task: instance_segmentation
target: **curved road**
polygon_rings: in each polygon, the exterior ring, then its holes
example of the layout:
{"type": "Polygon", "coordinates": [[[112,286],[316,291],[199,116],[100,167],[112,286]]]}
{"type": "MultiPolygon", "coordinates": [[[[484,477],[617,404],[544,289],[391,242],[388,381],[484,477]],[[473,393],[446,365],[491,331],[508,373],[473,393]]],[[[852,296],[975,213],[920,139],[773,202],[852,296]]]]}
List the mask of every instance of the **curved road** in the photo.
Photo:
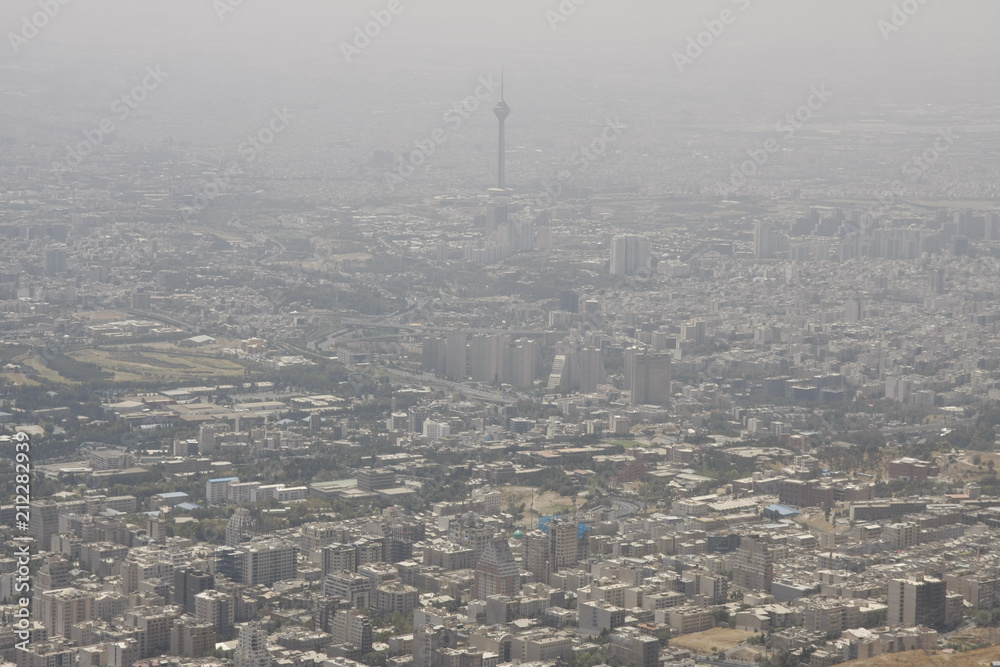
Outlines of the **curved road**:
{"type": "Polygon", "coordinates": [[[639,511],[639,506],[633,503],[619,499],[612,499],[612,507],[614,511],[614,519],[619,520],[623,519],[639,511]]]}

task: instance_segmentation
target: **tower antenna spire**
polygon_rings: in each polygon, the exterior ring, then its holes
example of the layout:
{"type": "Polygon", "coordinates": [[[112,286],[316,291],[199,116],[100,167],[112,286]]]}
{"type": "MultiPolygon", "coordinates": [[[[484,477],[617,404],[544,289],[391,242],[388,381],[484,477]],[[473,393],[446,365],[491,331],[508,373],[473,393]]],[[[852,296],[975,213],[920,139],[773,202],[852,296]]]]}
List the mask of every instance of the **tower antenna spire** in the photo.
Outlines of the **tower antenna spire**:
{"type": "Polygon", "coordinates": [[[504,99],[504,73],[502,65],[501,78],[501,98],[494,108],[494,112],[498,120],[498,189],[502,190],[506,189],[505,168],[505,121],[511,110],[504,99]]]}

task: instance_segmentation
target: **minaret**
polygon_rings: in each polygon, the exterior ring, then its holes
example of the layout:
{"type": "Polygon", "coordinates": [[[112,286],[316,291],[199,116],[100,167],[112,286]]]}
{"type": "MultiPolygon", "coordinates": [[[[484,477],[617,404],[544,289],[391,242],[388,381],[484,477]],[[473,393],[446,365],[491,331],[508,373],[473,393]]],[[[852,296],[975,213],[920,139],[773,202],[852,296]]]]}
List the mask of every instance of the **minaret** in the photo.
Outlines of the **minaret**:
{"type": "Polygon", "coordinates": [[[498,148],[498,188],[502,189],[506,189],[505,178],[505,121],[511,111],[504,99],[503,90],[503,73],[502,71],[501,82],[501,99],[494,108],[494,112],[498,119],[499,123],[498,148]]]}

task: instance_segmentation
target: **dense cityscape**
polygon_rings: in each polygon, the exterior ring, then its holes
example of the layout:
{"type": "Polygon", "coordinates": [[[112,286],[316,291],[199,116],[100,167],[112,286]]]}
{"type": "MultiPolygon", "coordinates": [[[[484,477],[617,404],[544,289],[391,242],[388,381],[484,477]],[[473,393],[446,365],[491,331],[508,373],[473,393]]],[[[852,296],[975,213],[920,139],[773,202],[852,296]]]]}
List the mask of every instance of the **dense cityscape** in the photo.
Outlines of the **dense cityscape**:
{"type": "MultiPolygon", "coordinates": [[[[872,44],[828,63],[791,59],[745,36],[781,22],[749,0],[672,12],[683,35],[664,45],[617,33],[613,10],[570,0],[530,13],[554,41],[503,49],[491,27],[479,50],[447,32],[421,43],[405,22],[433,31],[441,16],[399,0],[363,9],[333,36],[315,42],[321,10],[257,8],[231,0],[201,3],[212,39],[158,45],[159,32],[106,36],[122,53],[94,49],[67,26],[83,8],[52,0],[9,10],[14,59],[0,68],[0,367],[0,448],[7,495],[0,505],[0,662],[18,667],[694,667],[827,667],[836,664],[988,665],[1000,646],[1000,478],[1000,203],[1000,98],[983,84],[998,68],[957,50],[941,56],[905,49],[907,25],[953,10],[923,2],[863,23],[872,44]],[[226,36],[297,13],[298,33],[266,60],[226,36]],[[560,70],[547,58],[577,57],[560,70]]],[[[453,21],[495,11],[453,7],[453,21]]],[[[170,9],[156,15],[171,36],[170,9]]]]}

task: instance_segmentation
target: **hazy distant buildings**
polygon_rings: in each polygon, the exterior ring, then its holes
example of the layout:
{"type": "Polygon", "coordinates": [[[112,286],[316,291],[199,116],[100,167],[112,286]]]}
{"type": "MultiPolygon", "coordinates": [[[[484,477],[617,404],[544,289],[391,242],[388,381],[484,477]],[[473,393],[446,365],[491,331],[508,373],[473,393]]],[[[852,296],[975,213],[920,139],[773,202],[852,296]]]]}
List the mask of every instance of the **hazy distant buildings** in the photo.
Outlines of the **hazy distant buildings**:
{"type": "Polygon", "coordinates": [[[452,330],[447,333],[445,338],[446,342],[444,368],[444,373],[447,378],[454,380],[462,381],[467,378],[467,346],[466,335],[464,331],[452,330]]]}
{"type": "Polygon", "coordinates": [[[994,212],[990,212],[986,214],[984,228],[984,239],[988,242],[994,242],[1000,239],[1000,213],[994,212]]]}
{"type": "Polygon", "coordinates": [[[959,235],[952,238],[952,252],[957,257],[965,256],[974,257],[975,253],[971,245],[968,237],[963,235],[959,235]]]}
{"type": "Polygon", "coordinates": [[[504,381],[517,387],[524,388],[530,388],[538,374],[542,359],[542,349],[536,341],[527,339],[519,339],[506,349],[504,381]]]}
{"type": "Polygon", "coordinates": [[[860,295],[852,298],[847,299],[845,303],[845,321],[848,323],[856,323],[862,321],[864,318],[864,303],[860,295]]]}
{"type": "Polygon", "coordinates": [[[478,243],[467,243],[464,249],[464,260],[471,263],[478,264],[493,264],[511,257],[511,247],[506,244],[502,244],[491,241],[484,242],[480,240],[478,243]]]}
{"type": "Polygon", "coordinates": [[[499,245],[509,248],[512,252],[529,252],[535,249],[535,235],[533,222],[520,216],[511,215],[506,222],[499,225],[495,233],[491,238],[499,245]]]}
{"type": "Polygon", "coordinates": [[[547,388],[550,391],[554,391],[590,393],[596,392],[598,385],[604,384],[608,381],[601,350],[589,347],[583,347],[579,341],[562,343],[557,348],[557,353],[554,357],[547,388]]]}
{"type": "Polygon", "coordinates": [[[652,405],[669,408],[671,399],[671,361],[669,355],[647,351],[627,350],[625,361],[627,368],[626,373],[631,394],[630,405],[652,405]]]}
{"type": "Polygon", "coordinates": [[[453,330],[442,336],[431,336],[424,340],[421,360],[423,370],[461,381],[470,378],[478,382],[511,384],[518,387],[530,388],[541,371],[542,359],[542,349],[538,342],[528,338],[512,340],[509,334],[475,334],[470,337],[462,330],[453,330]]]}
{"type": "Polygon", "coordinates": [[[753,237],[754,245],[754,259],[761,260],[775,259],[779,252],[786,250],[787,238],[768,224],[761,222],[754,222],[754,229],[753,237]]]}
{"type": "Polygon", "coordinates": [[[885,384],[885,398],[904,404],[910,402],[911,396],[913,392],[913,381],[907,377],[895,376],[887,376],[885,384]]]}
{"type": "Polygon", "coordinates": [[[490,383],[499,382],[504,372],[504,353],[510,342],[510,336],[506,334],[475,334],[470,339],[468,356],[469,375],[473,381],[490,383]]]}
{"type": "Polygon", "coordinates": [[[681,341],[692,341],[697,348],[705,344],[706,334],[706,324],[704,320],[698,320],[694,322],[681,324],[681,341]]]}
{"type": "Polygon", "coordinates": [[[945,289],[945,271],[942,269],[935,269],[930,272],[929,279],[929,291],[934,295],[940,295],[944,293],[945,289]]]}
{"type": "Polygon", "coordinates": [[[48,248],[45,253],[45,267],[47,275],[53,275],[65,273],[67,269],[67,257],[66,248],[48,248]]]}
{"type": "Polygon", "coordinates": [[[643,236],[627,234],[614,237],[611,242],[610,271],[611,275],[622,277],[636,275],[643,271],[649,271],[651,258],[649,239],[643,236]]]}

